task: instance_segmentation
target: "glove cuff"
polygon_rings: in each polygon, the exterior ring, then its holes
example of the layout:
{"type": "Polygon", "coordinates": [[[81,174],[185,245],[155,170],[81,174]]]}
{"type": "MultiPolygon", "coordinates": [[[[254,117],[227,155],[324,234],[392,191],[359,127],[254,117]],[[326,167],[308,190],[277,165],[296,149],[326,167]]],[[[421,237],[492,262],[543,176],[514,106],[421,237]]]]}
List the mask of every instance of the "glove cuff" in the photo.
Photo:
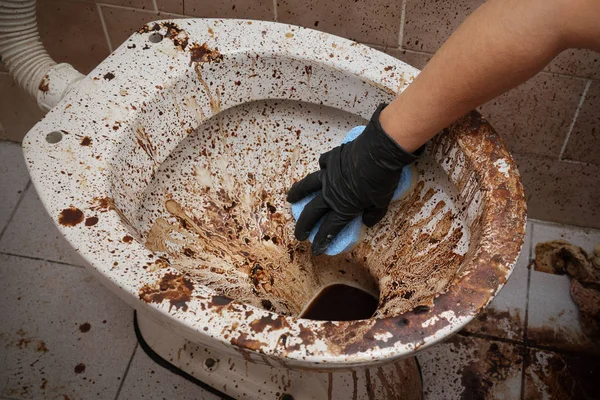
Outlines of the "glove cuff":
{"type": "Polygon", "coordinates": [[[413,153],[409,152],[404,149],[393,139],[385,132],[380,123],[379,118],[381,111],[389,104],[381,103],[372,116],[370,121],[365,131],[369,136],[369,149],[374,161],[384,168],[391,170],[399,170],[420,158],[424,152],[426,145],[422,146],[413,153]]]}

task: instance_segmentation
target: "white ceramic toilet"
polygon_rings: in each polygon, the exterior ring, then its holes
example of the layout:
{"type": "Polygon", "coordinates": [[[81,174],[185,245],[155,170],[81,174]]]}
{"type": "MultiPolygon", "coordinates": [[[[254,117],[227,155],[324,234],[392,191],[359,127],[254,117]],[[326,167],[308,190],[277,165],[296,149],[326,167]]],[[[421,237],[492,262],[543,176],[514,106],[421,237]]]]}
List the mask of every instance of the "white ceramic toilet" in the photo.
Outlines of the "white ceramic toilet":
{"type": "Polygon", "coordinates": [[[26,135],[23,145],[32,179],[46,209],[69,242],[89,262],[89,270],[138,311],[138,326],[144,349],[224,395],[239,399],[392,399],[421,397],[421,384],[414,353],[457,332],[487,305],[507,280],[523,243],[526,218],[525,199],[516,166],[497,134],[479,114],[472,112],[436,137],[416,167],[419,177],[411,194],[392,206],[386,217],[351,252],[333,257],[311,257],[308,245],[293,238],[294,222],[284,195],[293,182],[317,168],[318,155],[336,145],[351,127],[364,123],[379,103],[389,101],[412,81],[419,71],[391,56],[340,37],[284,24],[241,20],[192,19],[148,23],[88,75],[26,135]],[[372,318],[349,321],[321,321],[299,318],[305,308],[323,287],[338,283],[360,288],[379,299],[372,318]]]}

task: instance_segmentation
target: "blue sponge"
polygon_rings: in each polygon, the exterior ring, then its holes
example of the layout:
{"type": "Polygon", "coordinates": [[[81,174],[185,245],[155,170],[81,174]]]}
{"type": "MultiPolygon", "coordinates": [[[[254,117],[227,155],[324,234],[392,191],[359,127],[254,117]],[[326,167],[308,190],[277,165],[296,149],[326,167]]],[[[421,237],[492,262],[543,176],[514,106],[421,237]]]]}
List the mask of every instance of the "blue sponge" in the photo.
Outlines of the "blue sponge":
{"type": "MultiPolygon", "coordinates": [[[[359,215],[348,224],[333,240],[323,254],[330,255],[336,255],[350,250],[361,240],[364,233],[364,226],[362,222],[362,215],[359,215]]],[[[406,195],[412,186],[415,174],[413,170],[410,166],[406,166],[402,171],[398,186],[395,191],[392,200],[393,201],[399,200],[406,195]]],[[[316,192],[291,205],[293,216],[297,221],[305,206],[319,193],[316,192]]],[[[350,142],[357,138],[364,130],[366,126],[357,126],[348,132],[342,141],[343,144],[350,142]]],[[[312,243],[324,219],[321,219],[312,230],[309,236],[310,243],[312,243]]]]}

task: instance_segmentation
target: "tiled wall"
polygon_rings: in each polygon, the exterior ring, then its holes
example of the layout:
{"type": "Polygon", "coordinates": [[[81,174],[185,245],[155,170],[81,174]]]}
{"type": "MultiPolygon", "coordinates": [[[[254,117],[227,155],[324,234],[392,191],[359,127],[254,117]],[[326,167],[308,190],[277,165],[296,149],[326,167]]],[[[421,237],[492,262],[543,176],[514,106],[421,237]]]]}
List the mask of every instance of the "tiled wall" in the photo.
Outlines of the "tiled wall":
{"type": "MultiPolygon", "coordinates": [[[[38,0],[38,18],[43,41],[54,59],[71,63],[83,73],[87,73],[117,47],[136,29],[149,20],[184,16],[263,19],[300,25],[344,36],[385,51],[419,68],[423,67],[438,48],[467,15],[484,1],[478,0],[435,1],[425,0],[124,0],[101,0],[97,2],[68,0],[38,0]]],[[[481,107],[483,113],[503,136],[519,165],[528,198],[530,217],[576,225],[600,227],[600,54],[581,50],[570,50],[560,55],[542,72],[528,82],[481,107]]],[[[19,141],[27,131],[42,115],[34,103],[17,88],[0,64],[0,138],[19,141]]]]}

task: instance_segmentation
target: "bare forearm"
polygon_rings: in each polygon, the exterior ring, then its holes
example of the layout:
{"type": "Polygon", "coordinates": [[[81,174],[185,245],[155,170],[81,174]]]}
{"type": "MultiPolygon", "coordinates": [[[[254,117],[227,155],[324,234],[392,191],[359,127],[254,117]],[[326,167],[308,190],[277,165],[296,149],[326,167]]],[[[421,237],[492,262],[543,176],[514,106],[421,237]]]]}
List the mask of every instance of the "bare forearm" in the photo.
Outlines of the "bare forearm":
{"type": "Polygon", "coordinates": [[[478,106],[527,80],[538,72],[561,51],[569,47],[600,47],[600,26],[597,22],[600,9],[600,1],[590,0],[573,0],[579,7],[565,7],[562,1],[548,0],[489,0],[469,17],[446,42],[411,85],[382,112],[380,120],[385,131],[408,151],[414,151],[433,136],[455,120],[478,106]]]}

